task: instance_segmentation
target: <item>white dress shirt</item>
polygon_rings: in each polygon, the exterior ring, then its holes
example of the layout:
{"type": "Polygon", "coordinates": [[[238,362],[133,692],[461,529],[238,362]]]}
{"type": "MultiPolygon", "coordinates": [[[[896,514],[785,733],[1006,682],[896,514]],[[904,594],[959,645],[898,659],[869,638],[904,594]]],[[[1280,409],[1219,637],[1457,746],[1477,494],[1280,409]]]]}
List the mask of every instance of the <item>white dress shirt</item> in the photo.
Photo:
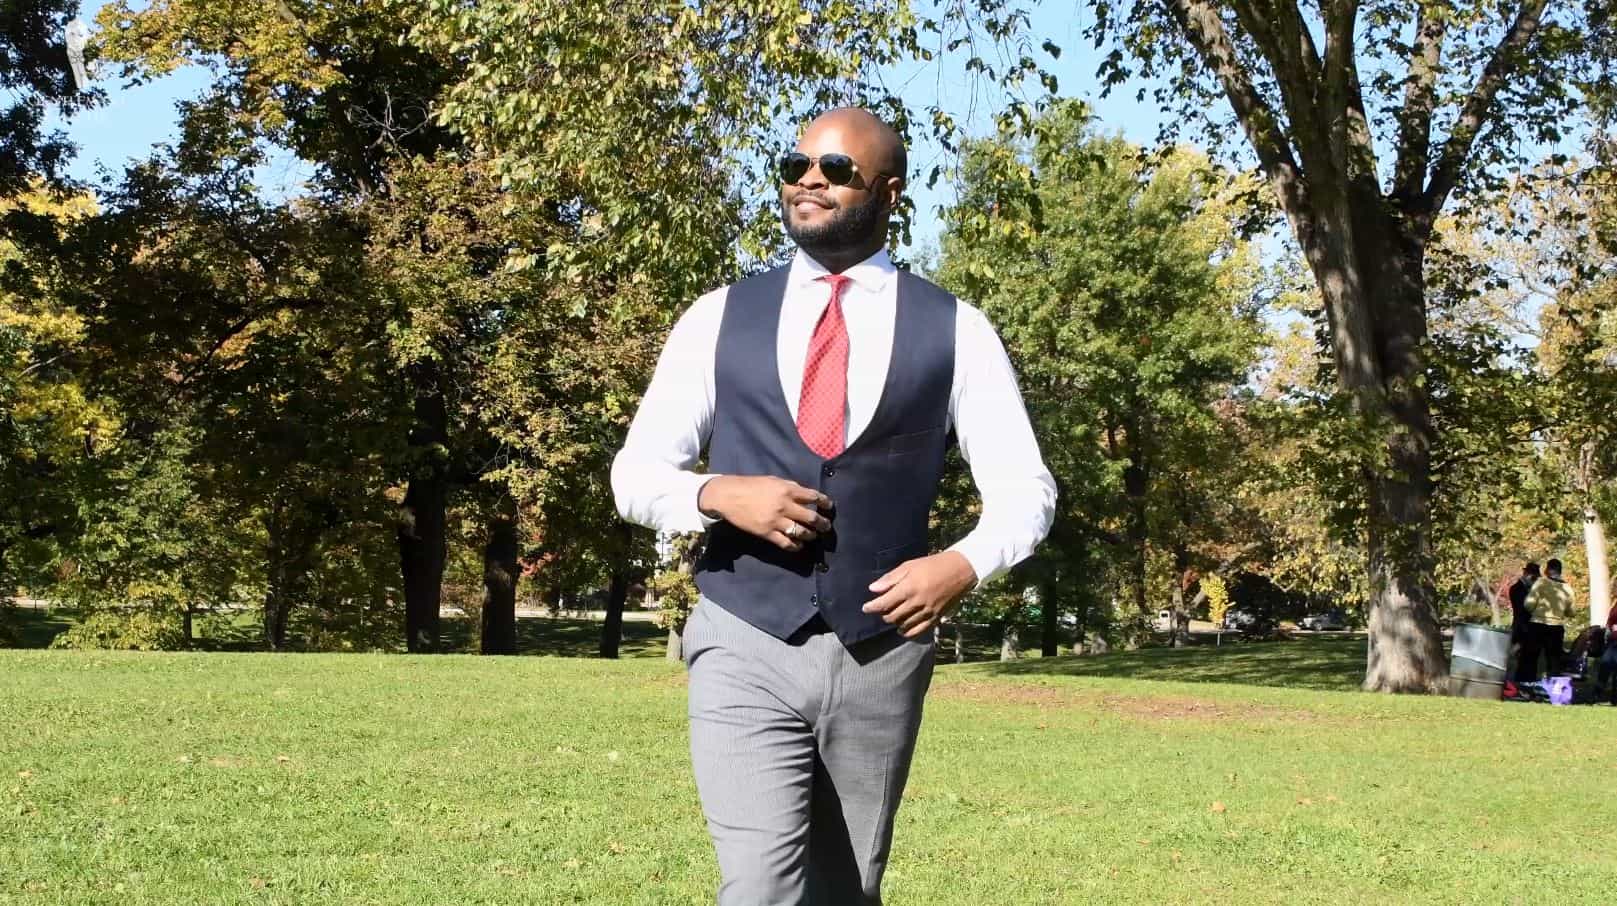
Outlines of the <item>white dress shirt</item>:
{"type": "MultiPolygon", "coordinates": [[[[949,548],[965,556],[982,585],[1028,556],[1049,530],[1054,511],[1055,484],[1041,457],[1007,354],[994,330],[980,310],[961,301],[957,306],[955,359],[948,417],[982,499],[982,513],[974,530],[949,548]]],[[[682,315],[670,335],[622,450],[614,460],[611,479],[619,514],[632,522],[668,532],[701,531],[712,523],[696,507],[700,489],[713,475],[693,471],[709,438],[715,409],[715,359],[728,288],[705,293],[682,315]]],[[[844,272],[851,282],[844,289],[842,304],[849,340],[845,444],[851,444],[869,425],[885,385],[895,330],[897,273],[885,250],[844,272]]],[[[778,378],[795,423],[809,339],[831,298],[825,267],[800,251],[790,266],[777,335],[778,378]]]]}

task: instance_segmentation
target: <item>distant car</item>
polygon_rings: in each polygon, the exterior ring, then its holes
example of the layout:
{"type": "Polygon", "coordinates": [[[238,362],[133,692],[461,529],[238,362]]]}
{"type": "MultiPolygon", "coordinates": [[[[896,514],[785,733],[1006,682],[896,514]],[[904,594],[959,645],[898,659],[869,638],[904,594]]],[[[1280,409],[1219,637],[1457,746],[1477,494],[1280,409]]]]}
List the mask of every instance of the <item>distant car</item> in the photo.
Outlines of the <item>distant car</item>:
{"type": "Polygon", "coordinates": [[[1344,631],[1350,628],[1346,612],[1335,608],[1310,614],[1302,618],[1298,624],[1300,629],[1315,631],[1344,631]]]}
{"type": "Polygon", "coordinates": [[[1221,628],[1225,631],[1237,631],[1242,632],[1256,628],[1259,622],[1257,615],[1249,611],[1236,608],[1232,608],[1224,612],[1221,628]]]}

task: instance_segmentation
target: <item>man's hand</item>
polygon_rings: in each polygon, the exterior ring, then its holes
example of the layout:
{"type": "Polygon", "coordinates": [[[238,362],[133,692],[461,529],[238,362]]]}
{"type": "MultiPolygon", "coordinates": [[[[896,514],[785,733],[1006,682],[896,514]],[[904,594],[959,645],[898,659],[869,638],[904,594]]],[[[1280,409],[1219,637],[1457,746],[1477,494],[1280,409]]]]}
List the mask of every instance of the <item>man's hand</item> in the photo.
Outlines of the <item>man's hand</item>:
{"type": "Polygon", "coordinates": [[[862,607],[865,613],[880,613],[885,622],[895,625],[906,638],[913,638],[936,626],[942,617],[952,612],[959,599],[977,583],[977,577],[973,568],[963,555],[953,551],[941,553],[908,561],[895,568],[868,587],[879,596],[862,607]]]}
{"type": "Polygon", "coordinates": [[[830,521],[824,514],[832,510],[832,500],[822,493],[787,480],[771,476],[742,476],[727,475],[714,478],[702,486],[697,505],[704,514],[721,519],[742,530],[771,542],[784,550],[796,552],[832,527],[830,521]]]}

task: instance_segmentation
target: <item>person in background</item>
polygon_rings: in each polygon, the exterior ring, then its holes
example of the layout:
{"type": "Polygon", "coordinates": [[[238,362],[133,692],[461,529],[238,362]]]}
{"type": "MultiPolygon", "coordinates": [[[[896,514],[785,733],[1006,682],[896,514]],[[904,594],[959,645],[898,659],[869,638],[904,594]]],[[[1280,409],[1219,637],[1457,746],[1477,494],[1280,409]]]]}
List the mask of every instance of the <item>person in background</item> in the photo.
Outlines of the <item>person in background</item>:
{"type": "Polygon", "coordinates": [[[1511,608],[1511,640],[1516,649],[1516,667],[1514,678],[1517,682],[1531,682],[1537,680],[1537,665],[1539,650],[1530,628],[1531,618],[1525,604],[1530,588],[1540,579],[1540,566],[1532,561],[1526,563],[1520,575],[1509,587],[1507,593],[1511,608]]]}
{"type": "Polygon", "coordinates": [[[1566,627],[1574,616],[1575,596],[1571,586],[1562,579],[1562,562],[1553,558],[1546,562],[1544,579],[1533,584],[1523,604],[1530,615],[1529,634],[1535,639],[1545,658],[1545,670],[1547,677],[1562,673],[1563,665],[1566,627]]]}
{"type": "Polygon", "coordinates": [[[1597,692],[1604,695],[1612,705],[1617,706],[1617,640],[1613,634],[1617,629],[1617,607],[1611,607],[1605,623],[1604,647],[1600,657],[1597,678],[1597,692]]]}

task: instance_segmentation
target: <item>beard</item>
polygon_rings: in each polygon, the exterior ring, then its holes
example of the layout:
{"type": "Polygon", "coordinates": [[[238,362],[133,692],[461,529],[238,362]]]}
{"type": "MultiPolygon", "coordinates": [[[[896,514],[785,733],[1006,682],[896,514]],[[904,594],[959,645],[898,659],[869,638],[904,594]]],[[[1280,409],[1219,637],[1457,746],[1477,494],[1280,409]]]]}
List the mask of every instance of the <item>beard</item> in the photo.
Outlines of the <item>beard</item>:
{"type": "Polygon", "coordinates": [[[836,253],[865,246],[885,231],[881,196],[873,192],[865,203],[857,206],[837,208],[825,223],[813,225],[795,225],[791,217],[790,205],[782,198],[781,204],[782,222],[789,236],[800,249],[816,258],[819,254],[836,253]]]}

